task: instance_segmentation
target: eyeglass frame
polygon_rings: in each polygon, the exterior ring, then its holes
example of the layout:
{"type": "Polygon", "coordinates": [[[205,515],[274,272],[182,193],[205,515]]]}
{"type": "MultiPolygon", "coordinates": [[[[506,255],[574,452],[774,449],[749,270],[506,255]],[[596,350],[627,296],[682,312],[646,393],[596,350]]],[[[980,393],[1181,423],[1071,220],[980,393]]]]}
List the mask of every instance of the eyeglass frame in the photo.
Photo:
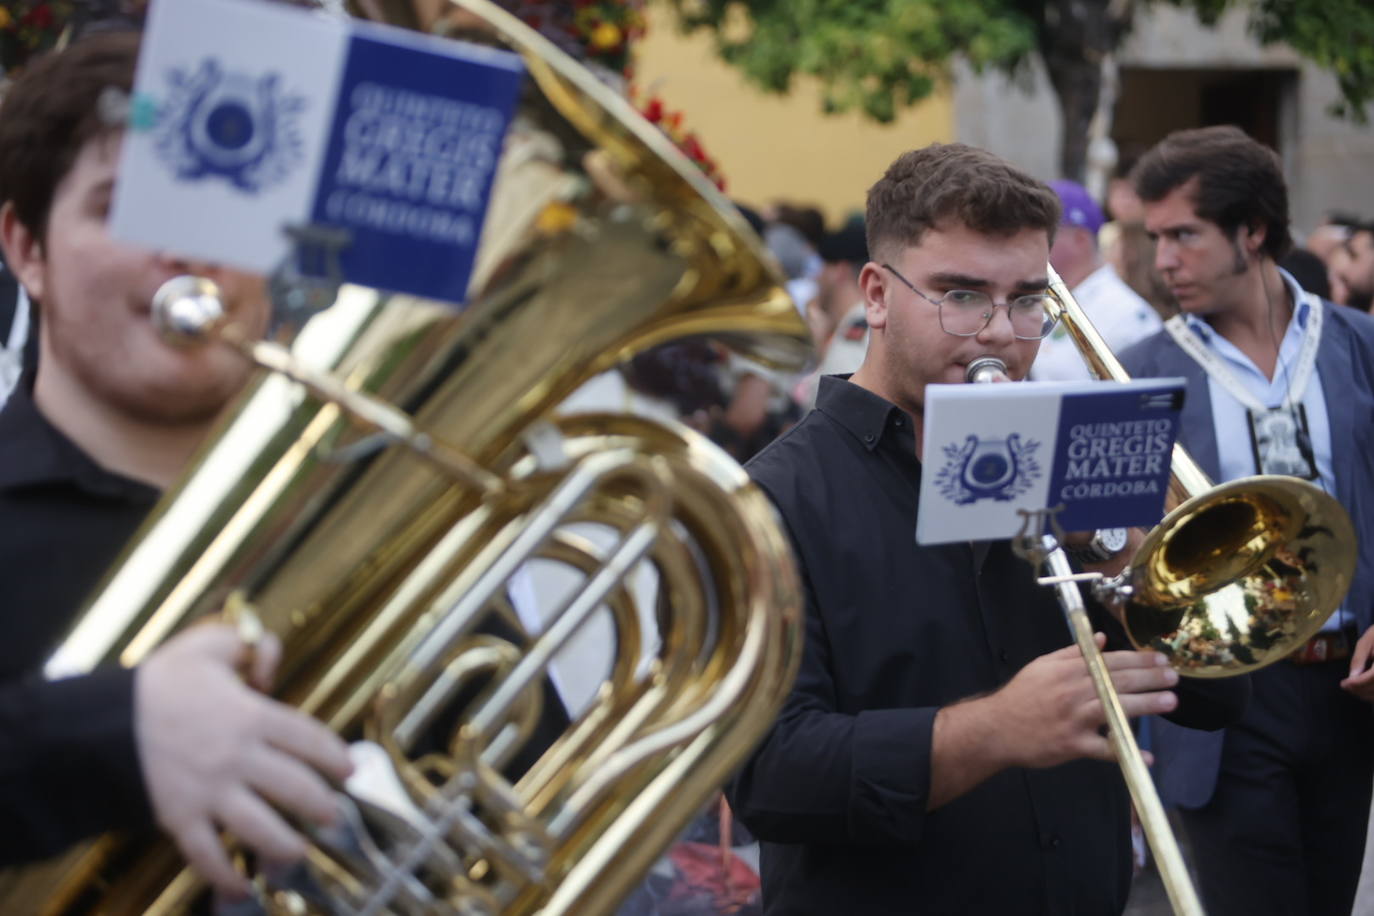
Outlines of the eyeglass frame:
{"type": "Polygon", "coordinates": [[[1040,334],[1034,337],[1025,337],[1016,332],[1015,324],[1011,319],[1011,308],[1014,302],[1027,298],[1053,299],[1053,293],[1049,292],[1033,294],[1026,294],[1008,302],[997,302],[988,294],[978,290],[955,289],[949,291],[937,301],[922,292],[890,264],[884,262],[880,265],[890,272],[908,288],[929,303],[937,307],[937,315],[942,332],[951,336],[964,337],[974,337],[989,327],[998,307],[1006,308],[1014,338],[1018,340],[1043,340],[1051,334],[1058,323],[1059,316],[1046,311],[1046,318],[1040,334]],[[985,314],[983,324],[974,330],[966,334],[950,331],[944,326],[942,305],[946,298],[957,293],[961,293],[984,296],[992,306],[985,314]]]}

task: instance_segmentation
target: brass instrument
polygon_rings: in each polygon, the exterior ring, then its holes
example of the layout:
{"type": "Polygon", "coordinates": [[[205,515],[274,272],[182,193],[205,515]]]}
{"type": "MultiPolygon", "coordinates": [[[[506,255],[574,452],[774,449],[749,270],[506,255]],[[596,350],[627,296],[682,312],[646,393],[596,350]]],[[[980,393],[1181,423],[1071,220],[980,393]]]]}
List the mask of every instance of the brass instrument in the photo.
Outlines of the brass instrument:
{"type": "MultiPolygon", "coordinates": [[[[1282,659],[1315,634],[1343,600],[1353,578],[1356,559],[1355,534],[1348,515],[1336,499],[1308,480],[1276,475],[1251,476],[1215,486],[1180,445],[1174,446],[1165,518],[1150,532],[1130,563],[1124,606],[1125,628],[1135,647],[1162,652],[1183,677],[1227,677],[1255,670],[1282,659]]],[[[1129,381],[1127,374],[1057,275],[1052,275],[1051,287],[1060,318],[1096,378],[1129,381]]]]}
{"type": "MultiPolygon", "coordinates": [[[[465,310],[349,286],[286,346],[242,337],[208,317],[215,291],[191,280],[158,297],[175,331],[219,336],[275,372],[261,373],[141,530],[47,666],[50,674],[87,671],[102,663],[136,664],[187,623],[224,606],[249,607],[284,643],[276,695],[350,738],[365,736],[382,763],[382,788],[340,792],[345,828],[312,834],[303,881],[258,878],[259,902],[268,913],[603,913],[611,910],[772,723],[800,660],[801,595],[791,551],[771,505],[724,452],[682,427],[615,414],[550,418],[552,409],[582,383],[648,346],[686,334],[710,334],[775,365],[800,369],[810,354],[809,333],[742,217],[668,140],[586,70],[488,0],[457,0],[425,17],[405,3],[365,3],[397,24],[443,31],[449,23],[520,53],[529,75],[503,154],[465,310]],[[602,688],[557,741],[515,782],[501,772],[536,723],[547,665],[591,619],[613,621],[614,657],[602,688]],[[520,631],[506,597],[508,578],[528,563],[554,564],[583,580],[535,633],[520,631]],[[475,694],[438,752],[416,749],[461,697],[475,694]],[[523,633],[513,641],[477,631],[492,616],[523,633]],[[645,609],[635,582],[656,578],[658,603],[645,609]],[[657,646],[640,632],[657,623],[657,646]]],[[[165,838],[108,835],[56,862],[0,876],[6,911],[33,913],[169,914],[182,912],[205,892],[165,838]]]]}
{"type": "MultiPolygon", "coordinates": [[[[1149,533],[1120,578],[1097,584],[1096,591],[1107,601],[1120,601],[1127,635],[1136,648],[1163,652],[1182,676],[1216,678],[1244,674],[1282,659],[1317,632],[1341,603],[1352,580],[1356,557],[1354,527],[1335,498],[1308,481],[1273,475],[1253,476],[1214,486],[1181,446],[1174,446],[1166,517],[1149,533]]],[[[1082,652],[1107,716],[1109,736],[1175,912],[1192,916],[1203,911],[1150,776],[1096,644],[1077,582],[1089,577],[1075,574],[1051,537],[1041,550],[1050,574],[1039,581],[1056,587],[1076,643],[1082,652]]],[[[1130,379],[1059,277],[1050,269],[1053,308],[1097,378],[1119,381],[1130,379]]],[[[984,368],[981,374],[988,380],[997,370],[984,368]]]]}

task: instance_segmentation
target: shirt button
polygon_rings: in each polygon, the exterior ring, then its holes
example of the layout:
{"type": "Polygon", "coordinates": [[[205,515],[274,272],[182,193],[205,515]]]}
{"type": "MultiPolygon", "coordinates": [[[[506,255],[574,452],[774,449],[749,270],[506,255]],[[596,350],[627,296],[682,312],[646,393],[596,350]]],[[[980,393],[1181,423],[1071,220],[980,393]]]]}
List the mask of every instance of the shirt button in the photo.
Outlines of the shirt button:
{"type": "Polygon", "coordinates": [[[1005,649],[1001,649],[998,653],[998,657],[1000,661],[1004,664],[1009,664],[1009,653],[1005,649]]]}
{"type": "Polygon", "coordinates": [[[902,418],[899,417],[894,420],[894,425],[898,427],[904,426],[902,418]]]}
{"type": "Polygon", "coordinates": [[[1050,849],[1055,849],[1060,847],[1061,843],[1061,838],[1054,834],[1046,834],[1041,836],[1041,844],[1043,848],[1050,849]]]}
{"type": "Polygon", "coordinates": [[[866,434],[864,437],[864,441],[871,444],[874,440],[874,434],[866,434]]]}

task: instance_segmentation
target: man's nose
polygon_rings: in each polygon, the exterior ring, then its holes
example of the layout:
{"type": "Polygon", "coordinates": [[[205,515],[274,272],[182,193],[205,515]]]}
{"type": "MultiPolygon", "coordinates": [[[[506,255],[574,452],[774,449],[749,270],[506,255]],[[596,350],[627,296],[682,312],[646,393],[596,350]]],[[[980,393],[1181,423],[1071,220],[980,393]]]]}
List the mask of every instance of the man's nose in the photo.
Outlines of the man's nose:
{"type": "Polygon", "coordinates": [[[1163,239],[1156,241],[1154,263],[1157,271],[1163,273],[1177,268],[1178,262],[1176,246],[1163,239]]]}
{"type": "Polygon", "coordinates": [[[992,314],[990,318],[976,336],[980,343],[987,345],[1006,345],[1015,340],[1015,334],[1011,319],[1010,308],[1004,304],[996,304],[991,307],[992,314]]]}

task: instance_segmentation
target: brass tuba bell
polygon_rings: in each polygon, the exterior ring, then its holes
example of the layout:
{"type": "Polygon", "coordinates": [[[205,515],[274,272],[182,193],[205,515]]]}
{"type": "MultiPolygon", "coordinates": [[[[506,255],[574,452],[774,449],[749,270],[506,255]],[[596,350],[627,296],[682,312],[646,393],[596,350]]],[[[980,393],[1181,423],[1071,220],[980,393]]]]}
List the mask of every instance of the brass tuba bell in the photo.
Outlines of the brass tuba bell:
{"type": "MultiPolygon", "coordinates": [[[[603,913],[611,910],[772,723],[800,659],[801,590],[787,540],[771,506],[731,458],[685,427],[614,414],[553,418],[553,408],[580,384],[649,346],[687,334],[710,334],[774,366],[800,369],[810,355],[810,335],[753,235],[731,205],[655,127],[549,42],[486,0],[418,5],[377,0],[358,5],[397,24],[489,41],[521,54],[529,75],[500,165],[465,310],[349,286],[283,347],[177,313],[182,332],[216,334],[266,367],[123,554],[48,665],[49,674],[88,671],[100,664],[136,664],[179,628],[226,605],[250,609],[284,644],[276,695],[371,748],[387,790],[339,792],[346,829],[314,835],[300,876],[257,877],[258,905],[269,913],[603,913]],[[603,685],[566,731],[518,778],[504,772],[538,717],[547,665],[592,620],[610,620],[614,653],[603,685]],[[538,629],[521,630],[506,596],[511,575],[531,563],[552,564],[580,580],[538,629]],[[441,748],[420,753],[418,738],[449,718],[462,707],[441,748]],[[520,635],[506,640],[477,630],[492,617],[520,635]]],[[[108,835],[57,861],[0,875],[0,897],[15,913],[182,913],[205,893],[163,837],[108,835]]],[[[167,295],[214,297],[198,284],[167,295]]]]}

